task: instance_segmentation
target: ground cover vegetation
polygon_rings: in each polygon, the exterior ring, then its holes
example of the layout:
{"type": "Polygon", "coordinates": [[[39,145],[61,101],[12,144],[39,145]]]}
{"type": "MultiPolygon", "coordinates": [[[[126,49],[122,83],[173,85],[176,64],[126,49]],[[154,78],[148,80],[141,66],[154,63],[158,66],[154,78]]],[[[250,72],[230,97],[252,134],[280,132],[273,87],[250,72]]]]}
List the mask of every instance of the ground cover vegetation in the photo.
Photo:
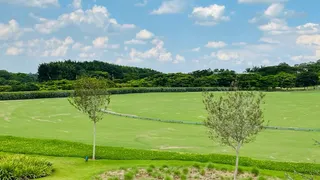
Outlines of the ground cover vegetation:
{"type": "Polygon", "coordinates": [[[301,87],[305,88],[319,85],[320,61],[300,64],[292,66],[285,63],[281,63],[275,66],[258,67],[248,68],[244,73],[237,73],[232,70],[224,69],[209,69],[199,70],[188,73],[162,73],[151,69],[123,66],[98,61],[88,62],[77,62],[69,60],[67,61],[44,63],[39,65],[37,74],[11,73],[4,70],[0,70],[0,92],[50,90],[70,90],[74,89],[74,81],[80,76],[86,76],[104,78],[110,87],[115,87],[119,88],[126,87],[229,87],[236,78],[240,89],[248,89],[252,88],[266,90],[271,90],[278,87],[288,89],[295,87],[301,87]]]}

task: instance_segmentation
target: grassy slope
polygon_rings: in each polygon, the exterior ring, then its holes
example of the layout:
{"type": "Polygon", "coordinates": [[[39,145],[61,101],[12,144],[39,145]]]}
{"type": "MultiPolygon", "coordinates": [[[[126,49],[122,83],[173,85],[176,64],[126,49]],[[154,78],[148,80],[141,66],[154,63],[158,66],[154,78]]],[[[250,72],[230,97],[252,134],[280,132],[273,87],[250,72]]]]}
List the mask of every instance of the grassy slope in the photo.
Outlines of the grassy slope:
{"type": "MultiPolygon", "coordinates": [[[[42,99],[38,100],[12,101],[0,101],[0,135],[10,135],[24,137],[43,138],[67,140],[91,144],[92,140],[92,125],[88,119],[69,105],[66,99],[42,99]]],[[[214,144],[207,138],[206,130],[200,126],[164,123],[144,121],[117,117],[108,115],[103,121],[99,122],[98,127],[97,141],[98,145],[129,147],[129,148],[158,149],[177,151],[207,153],[222,153],[233,154],[234,152],[229,148],[214,144]]],[[[315,132],[272,131],[268,130],[260,134],[255,142],[251,144],[245,145],[241,152],[241,155],[261,159],[265,159],[285,161],[295,161],[312,162],[320,156],[319,148],[313,145],[312,138],[320,139],[320,134],[315,132]]],[[[180,119],[186,119],[194,114],[201,113],[201,93],[170,93],[160,94],[157,93],[153,94],[136,94],[113,96],[112,109],[116,111],[121,108],[131,111],[147,108],[151,109],[144,116],[152,116],[152,113],[158,112],[159,114],[166,112],[166,117],[177,116],[174,112],[180,111],[180,119]],[[198,99],[199,103],[192,103],[194,98],[198,99]]],[[[307,124],[316,124],[317,120],[315,107],[316,108],[320,96],[315,92],[297,92],[293,93],[268,93],[266,109],[266,118],[270,119],[272,115],[277,123],[271,123],[271,125],[281,125],[300,124],[300,127],[316,127],[307,124]],[[289,108],[295,105],[295,109],[289,108]]]]}

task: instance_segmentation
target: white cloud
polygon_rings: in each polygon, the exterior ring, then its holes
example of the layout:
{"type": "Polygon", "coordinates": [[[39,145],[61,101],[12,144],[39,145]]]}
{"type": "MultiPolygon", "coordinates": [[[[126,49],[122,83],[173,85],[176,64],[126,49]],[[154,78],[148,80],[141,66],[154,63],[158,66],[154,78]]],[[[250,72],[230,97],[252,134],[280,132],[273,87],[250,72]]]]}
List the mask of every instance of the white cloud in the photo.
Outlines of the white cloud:
{"type": "Polygon", "coordinates": [[[58,0],[0,0],[0,3],[3,3],[14,4],[26,6],[33,7],[38,7],[45,8],[51,6],[59,6],[59,4],[58,0]]]}
{"type": "Polygon", "coordinates": [[[212,42],[208,42],[205,46],[205,47],[210,48],[222,48],[228,45],[224,42],[222,41],[216,41],[218,42],[210,41],[212,42]]]}
{"type": "Polygon", "coordinates": [[[215,52],[211,53],[211,57],[215,57],[219,59],[220,60],[226,61],[231,60],[237,59],[239,58],[239,54],[236,52],[230,52],[222,51],[218,51],[217,53],[215,52]]]}
{"type": "Polygon", "coordinates": [[[173,61],[174,64],[176,64],[180,63],[185,62],[185,57],[184,57],[180,55],[178,53],[173,61]]]}
{"type": "Polygon", "coordinates": [[[172,53],[167,51],[164,47],[164,43],[162,40],[158,39],[154,39],[153,41],[152,39],[152,45],[153,43],[154,47],[144,52],[141,52],[133,48],[130,52],[129,54],[130,58],[129,62],[141,62],[145,59],[148,59],[153,60],[153,59],[157,60],[161,62],[168,62],[173,60],[172,55],[172,53]]]}
{"type": "Polygon", "coordinates": [[[118,24],[118,23],[115,19],[111,18],[109,13],[107,9],[103,6],[98,6],[96,5],[92,7],[93,8],[85,11],[81,9],[79,9],[75,11],[68,14],[63,14],[59,16],[56,20],[50,20],[45,18],[37,17],[33,15],[33,17],[37,19],[40,23],[35,25],[35,29],[40,33],[49,34],[69,25],[77,25],[79,26],[84,24],[91,25],[94,27],[103,29],[104,30],[108,30],[108,28],[110,28],[122,30],[135,28],[135,25],[131,24],[118,24]]]}
{"type": "Polygon", "coordinates": [[[207,7],[196,7],[194,8],[192,13],[191,16],[192,17],[196,19],[196,24],[206,26],[212,26],[217,24],[222,21],[227,21],[231,19],[227,16],[224,16],[225,11],[225,7],[224,5],[220,5],[214,4],[207,7]]]}
{"type": "Polygon", "coordinates": [[[80,53],[79,56],[80,58],[89,59],[87,58],[92,58],[96,57],[96,54],[94,53],[80,53]]]}
{"type": "Polygon", "coordinates": [[[92,45],[93,44],[95,48],[105,48],[107,47],[108,39],[109,41],[108,37],[100,37],[96,38],[96,39],[92,41],[92,45]]]}
{"type": "Polygon", "coordinates": [[[93,47],[91,46],[85,46],[80,49],[82,52],[87,52],[93,49],[93,47]]]}
{"type": "Polygon", "coordinates": [[[296,27],[297,31],[297,33],[302,34],[312,34],[319,33],[320,31],[320,26],[319,24],[311,23],[307,23],[303,25],[301,25],[296,27]]]}
{"type": "Polygon", "coordinates": [[[274,3],[272,4],[266,9],[264,13],[266,16],[275,17],[280,15],[284,9],[284,5],[280,3],[274,3]]]}
{"type": "Polygon", "coordinates": [[[81,3],[83,3],[81,1],[83,0],[73,0],[73,1],[72,5],[74,9],[81,9],[82,7],[81,3]]]}
{"type": "Polygon", "coordinates": [[[286,2],[289,0],[238,0],[239,3],[273,3],[282,2],[286,2]]]}
{"type": "Polygon", "coordinates": [[[303,45],[315,45],[320,46],[320,34],[316,34],[318,35],[302,35],[297,38],[296,43],[296,44],[303,45]]]}
{"type": "Polygon", "coordinates": [[[274,35],[278,34],[282,34],[290,32],[290,28],[287,25],[286,21],[281,19],[273,19],[267,24],[259,26],[259,29],[262,31],[264,31],[274,35]]]}
{"type": "Polygon", "coordinates": [[[231,44],[234,46],[244,46],[248,44],[245,42],[235,42],[231,44]]]}
{"type": "Polygon", "coordinates": [[[320,57],[320,56],[316,57],[318,56],[315,56],[301,55],[297,56],[292,56],[291,59],[292,60],[299,63],[305,62],[316,61],[318,57],[319,59],[320,57]]]}
{"type": "Polygon", "coordinates": [[[15,56],[21,54],[24,50],[21,48],[13,47],[9,47],[6,51],[6,55],[8,55],[15,56]]]}
{"type": "Polygon", "coordinates": [[[126,41],[125,40],[124,44],[128,44],[129,46],[129,44],[134,45],[132,44],[136,45],[139,45],[146,44],[146,42],[141,40],[133,39],[132,40],[126,41]]]}
{"type": "Polygon", "coordinates": [[[149,31],[145,29],[144,29],[142,30],[136,34],[136,38],[139,39],[145,40],[150,39],[155,35],[149,31]]]}
{"type": "Polygon", "coordinates": [[[81,49],[83,46],[84,45],[78,42],[76,42],[72,47],[72,49],[81,49]]]}
{"type": "Polygon", "coordinates": [[[201,48],[199,47],[195,48],[194,47],[191,51],[195,52],[199,52],[201,48]]]}
{"type": "Polygon", "coordinates": [[[22,30],[21,30],[17,21],[13,19],[8,22],[8,24],[1,24],[0,22],[0,40],[5,40],[18,38],[22,33],[22,30]]]}
{"type": "Polygon", "coordinates": [[[140,2],[135,4],[135,6],[142,7],[147,5],[148,1],[149,0],[143,0],[140,2]]]}
{"type": "Polygon", "coordinates": [[[259,41],[262,42],[268,43],[271,44],[279,44],[280,42],[280,41],[272,39],[272,38],[263,37],[262,39],[261,37],[259,41]]]}
{"type": "Polygon", "coordinates": [[[166,0],[168,1],[163,1],[159,8],[152,11],[151,14],[159,15],[164,14],[173,14],[182,12],[185,6],[185,4],[184,0],[166,0]]]}

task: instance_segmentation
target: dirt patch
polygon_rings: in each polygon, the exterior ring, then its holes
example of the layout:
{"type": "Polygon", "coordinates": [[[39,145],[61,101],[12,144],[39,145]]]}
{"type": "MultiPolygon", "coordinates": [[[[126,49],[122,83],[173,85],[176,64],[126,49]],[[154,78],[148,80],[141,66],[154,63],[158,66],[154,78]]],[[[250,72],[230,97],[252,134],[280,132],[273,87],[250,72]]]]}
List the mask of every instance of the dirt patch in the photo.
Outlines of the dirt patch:
{"type": "MultiPolygon", "coordinates": [[[[140,180],[144,180],[148,179],[157,180],[169,179],[174,180],[180,180],[186,179],[191,180],[195,179],[202,180],[212,180],[229,179],[233,179],[233,172],[212,169],[202,168],[174,168],[166,167],[156,168],[151,166],[147,169],[137,168],[132,168],[106,172],[96,177],[96,179],[109,180],[109,179],[118,180],[131,179],[140,180]]],[[[238,179],[249,179],[256,180],[259,178],[247,172],[239,174],[238,179]]],[[[274,179],[276,178],[271,178],[265,177],[265,179],[274,179]]]]}

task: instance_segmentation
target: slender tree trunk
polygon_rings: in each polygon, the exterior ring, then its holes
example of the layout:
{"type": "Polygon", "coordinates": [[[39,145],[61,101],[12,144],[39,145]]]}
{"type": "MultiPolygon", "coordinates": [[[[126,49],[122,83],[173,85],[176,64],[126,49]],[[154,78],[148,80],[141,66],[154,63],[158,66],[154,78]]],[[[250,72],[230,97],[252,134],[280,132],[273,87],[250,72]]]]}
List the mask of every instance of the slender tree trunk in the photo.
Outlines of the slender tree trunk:
{"type": "Polygon", "coordinates": [[[238,179],[237,178],[238,171],[239,157],[239,152],[241,145],[239,142],[238,145],[236,149],[236,165],[234,173],[234,180],[238,179]]]}
{"type": "Polygon", "coordinates": [[[94,122],[93,133],[93,152],[92,159],[95,160],[95,156],[96,146],[96,122],[94,122]]]}

